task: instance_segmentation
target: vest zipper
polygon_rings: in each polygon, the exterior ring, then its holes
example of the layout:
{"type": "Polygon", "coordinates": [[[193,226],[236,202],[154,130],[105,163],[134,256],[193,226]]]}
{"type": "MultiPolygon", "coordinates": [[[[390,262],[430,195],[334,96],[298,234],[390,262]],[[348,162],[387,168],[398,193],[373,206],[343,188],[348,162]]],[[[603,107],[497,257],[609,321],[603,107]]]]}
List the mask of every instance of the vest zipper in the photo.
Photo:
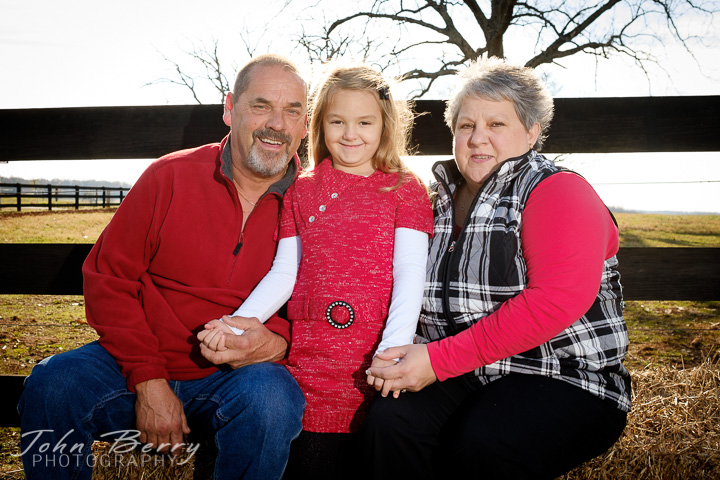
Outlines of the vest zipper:
{"type": "MultiPolygon", "coordinates": [[[[443,313],[445,317],[447,325],[453,335],[458,333],[458,329],[450,310],[449,291],[449,269],[450,259],[455,249],[456,240],[452,240],[444,255],[441,265],[441,277],[443,286],[442,291],[441,301],[443,313]]],[[[451,195],[451,207],[452,212],[451,219],[452,224],[451,235],[454,235],[455,222],[456,211],[454,203],[454,199],[451,195]]],[[[447,183],[444,179],[438,178],[449,195],[451,191],[447,183]]],[[[458,237],[462,234],[462,228],[458,237]]]]}
{"type": "MultiPolygon", "coordinates": [[[[457,237],[457,240],[452,241],[446,252],[441,266],[442,272],[441,276],[443,285],[442,292],[442,305],[443,311],[447,324],[453,335],[459,333],[460,330],[450,310],[450,289],[449,285],[450,277],[450,268],[449,270],[450,261],[454,254],[456,245],[464,234],[469,222],[470,214],[473,210],[483,189],[493,177],[498,175],[499,167],[485,181],[476,194],[469,207],[468,213],[457,237]]],[[[453,196],[451,196],[452,222],[452,230],[454,233],[456,211],[453,196]]],[[[437,178],[443,185],[449,195],[451,191],[443,178],[437,178]]],[[[460,255],[463,252],[459,251],[460,255]]]]}

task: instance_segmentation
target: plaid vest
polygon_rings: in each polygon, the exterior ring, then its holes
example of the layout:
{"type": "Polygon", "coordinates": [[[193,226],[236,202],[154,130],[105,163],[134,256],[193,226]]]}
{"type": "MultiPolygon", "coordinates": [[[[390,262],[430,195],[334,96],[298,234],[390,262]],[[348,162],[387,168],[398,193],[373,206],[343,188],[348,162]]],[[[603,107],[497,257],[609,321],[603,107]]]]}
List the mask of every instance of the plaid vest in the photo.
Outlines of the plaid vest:
{"type": "MultiPolygon", "coordinates": [[[[525,155],[505,161],[484,183],[471,206],[471,212],[456,241],[454,233],[453,195],[462,177],[453,160],[438,162],[432,167],[437,181],[431,187],[437,194],[434,207],[435,222],[434,235],[431,239],[424,298],[419,329],[421,335],[431,341],[456,334],[498,309],[503,302],[519,294],[527,286],[527,269],[522,253],[520,234],[524,207],[531,192],[541,181],[562,170],[534,150],[525,155]]],[[[472,385],[485,384],[510,373],[539,374],[569,382],[599,397],[614,402],[620,410],[630,411],[630,377],[622,362],[627,352],[628,342],[627,330],[622,313],[622,296],[617,258],[605,259],[600,289],[594,303],[585,315],[551,340],[533,349],[476,369],[464,376],[472,385]]]]}

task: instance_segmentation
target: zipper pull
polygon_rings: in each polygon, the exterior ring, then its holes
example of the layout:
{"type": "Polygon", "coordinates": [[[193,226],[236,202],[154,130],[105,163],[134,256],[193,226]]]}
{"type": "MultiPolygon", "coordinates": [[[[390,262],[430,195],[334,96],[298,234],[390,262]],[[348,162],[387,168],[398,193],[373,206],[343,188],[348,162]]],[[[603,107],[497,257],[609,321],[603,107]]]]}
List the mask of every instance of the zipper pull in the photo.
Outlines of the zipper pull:
{"type": "Polygon", "coordinates": [[[452,241],[452,242],[448,250],[448,252],[452,253],[453,252],[455,247],[456,241],[452,241]]]}
{"type": "Polygon", "coordinates": [[[244,232],[240,234],[239,240],[236,246],[233,251],[233,256],[237,256],[243,244],[244,238],[244,232]]]}

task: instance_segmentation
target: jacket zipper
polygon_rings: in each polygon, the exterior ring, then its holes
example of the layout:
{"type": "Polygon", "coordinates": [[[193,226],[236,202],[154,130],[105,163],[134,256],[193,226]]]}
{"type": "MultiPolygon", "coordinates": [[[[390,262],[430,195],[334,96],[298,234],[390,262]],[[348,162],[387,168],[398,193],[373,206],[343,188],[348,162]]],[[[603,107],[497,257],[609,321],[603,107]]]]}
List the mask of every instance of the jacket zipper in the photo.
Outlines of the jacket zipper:
{"type": "Polygon", "coordinates": [[[232,251],[232,259],[226,282],[229,283],[231,282],[237,260],[240,251],[244,241],[244,231],[242,228],[242,216],[243,214],[241,205],[239,205],[240,211],[240,222],[241,230],[236,244],[232,251]]]}
{"type": "Polygon", "coordinates": [[[244,234],[243,219],[244,213],[241,205],[237,197],[234,184],[233,185],[231,180],[231,190],[233,193],[233,202],[239,210],[239,221],[240,231],[237,242],[232,251],[232,259],[226,282],[230,283],[232,279],[238,256],[243,245],[244,239],[244,234]]]}
{"type": "Polygon", "coordinates": [[[242,231],[239,237],[238,242],[233,251],[233,256],[237,257],[243,244],[244,238],[244,231],[242,231]]]}
{"type": "MultiPolygon", "coordinates": [[[[244,227],[242,227],[242,217],[243,213],[241,204],[239,206],[241,214],[240,223],[241,227],[241,231],[238,238],[238,241],[234,248],[232,252],[233,257],[230,270],[227,281],[229,283],[231,281],[237,259],[242,247],[244,243],[244,227]]],[[[260,204],[267,194],[266,192],[258,201],[257,205],[261,205],[260,204]]],[[[247,222],[254,213],[256,209],[252,209],[254,210],[249,214],[245,224],[247,224],[247,222]]]]}

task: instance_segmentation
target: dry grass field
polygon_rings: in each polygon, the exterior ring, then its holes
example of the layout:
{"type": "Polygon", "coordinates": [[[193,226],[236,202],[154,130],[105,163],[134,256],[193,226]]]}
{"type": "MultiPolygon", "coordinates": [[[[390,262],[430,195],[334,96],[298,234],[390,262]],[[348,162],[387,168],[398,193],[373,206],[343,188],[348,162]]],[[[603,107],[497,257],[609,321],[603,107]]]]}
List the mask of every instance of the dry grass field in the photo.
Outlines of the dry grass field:
{"type": "MultiPolygon", "coordinates": [[[[700,454],[696,463],[667,463],[674,454],[654,445],[652,465],[634,464],[627,458],[620,471],[618,459],[623,453],[619,450],[598,459],[584,471],[574,471],[566,480],[588,478],[720,478],[718,448],[720,409],[718,362],[720,339],[720,301],[705,302],[627,302],[625,311],[631,343],[627,364],[633,374],[635,385],[644,385],[643,396],[635,399],[635,405],[648,411],[647,415],[685,415],[682,425],[672,430],[664,423],[630,424],[626,432],[632,432],[632,437],[622,441],[627,448],[633,437],[637,443],[649,435],[671,443],[694,441],[698,449],[716,448],[707,458],[700,454]],[[683,425],[692,425],[693,415],[704,417],[711,425],[709,433],[706,425],[693,427],[698,435],[679,429],[683,425]],[[658,381],[673,382],[658,393],[658,381]],[[594,468],[603,466],[604,476],[598,477],[594,468]],[[685,474],[672,473],[678,465],[683,466],[685,474]],[[705,402],[701,408],[696,405],[700,397],[705,402]],[[614,470],[607,465],[614,459],[614,470]],[[698,385],[691,384],[698,377],[698,385]]],[[[83,296],[0,295],[0,374],[28,374],[36,363],[47,356],[74,348],[96,338],[94,331],[85,322],[83,296]]],[[[115,211],[109,209],[71,212],[0,213],[0,243],[93,243],[115,211]]],[[[671,247],[720,247],[720,215],[684,216],[683,215],[616,214],[620,226],[622,246],[671,247]]],[[[19,459],[11,455],[18,452],[19,431],[15,429],[0,429],[0,478],[22,478],[19,459]]],[[[675,455],[690,454],[676,444],[675,455]]]]}

